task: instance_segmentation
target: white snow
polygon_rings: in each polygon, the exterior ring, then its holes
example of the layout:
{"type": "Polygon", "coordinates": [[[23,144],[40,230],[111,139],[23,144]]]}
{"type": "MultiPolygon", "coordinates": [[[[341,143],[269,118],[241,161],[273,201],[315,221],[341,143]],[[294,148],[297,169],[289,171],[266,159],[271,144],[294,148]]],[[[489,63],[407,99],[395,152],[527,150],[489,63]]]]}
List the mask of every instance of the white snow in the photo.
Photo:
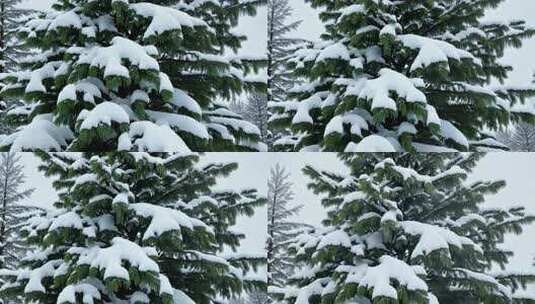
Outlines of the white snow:
{"type": "Polygon", "coordinates": [[[174,303],[187,304],[195,304],[195,302],[183,292],[175,289],[174,295],[173,297],[174,303]]]}
{"type": "Polygon", "coordinates": [[[15,133],[4,138],[0,144],[2,146],[6,146],[11,145],[11,151],[17,152],[26,151],[33,151],[37,149],[40,149],[44,151],[60,151],[67,146],[67,142],[74,138],[73,133],[68,128],[60,126],[59,127],[52,123],[52,114],[43,114],[45,115],[36,116],[30,124],[23,127],[15,133]]]}
{"type": "Polygon", "coordinates": [[[390,256],[384,255],[379,260],[381,264],[371,267],[364,265],[355,267],[351,273],[347,277],[346,282],[353,282],[357,283],[362,287],[373,289],[372,295],[372,299],[379,297],[387,297],[397,300],[398,294],[395,286],[394,281],[411,291],[422,291],[427,292],[428,288],[426,283],[418,276],[418,270],[402,261],[390,256]]]}
{"type": "Polygon", "coordinates": [[[190,150],[183,140],[167,125],[160,126],[148,121],[141,121],[137,122],[133,122],[130,126],[128,137],[125,135],[121,135],[120,148],[123,150],[129,147],[135,146],[136,150],[140,152],[189,152],[190,150]]]}
{"type": "Polygon", "coordinates": [[[45,293],[46,289],[42,283],[43,279],[52,277],[54,274],[56,269],[62,262],[62,260],[51,260],[41,266],[31,270],[27,273],[23,273],[18,276],[20,277],[21,275],[29,279],[24,289],[24,293],[28,294],[29,293],[38,292],[45,293]]]}
{"type": "Polygon", "coordinates": [[[49,226],[49,231],[52,231],[61,228],[73,228],[79,230],[81,230],[83,227],[82,221],[79,215],[75,212],[71,211],[59,216],[55,219],[53,221],[50,227],[49,226]]]}
{"type": "Polygon", "coordinates": [[[78,117],[78,120],[82,120],[80,127],[80,129],[90,129],[95,128],[102,124],[104,125],[111,126],[112,122],[121,124],[130,122],[130,117],[120,105],[110,102],[104,102],[99,104],[91,110],[82,110],[78,117]]]}
{"type": "Polygon", "coordinates": [[[329,46],[322,50],[320,52],[317,58],[316,57],[316,62],[319,62],[324,61],[328,59],[338,59],[342,60],[349,61],[350,59],[349,51],[345,45],[341,43],[338,43],[330,45],[329,46]]]}
{"type": "Polygon", "coordinates": [[[196,120],[188,116],[179,114],[160,112],[153,111],[147,110],[146,112],[157,125],[166,125],[174,129],[194,135],[196,137],[203,139],[209,139],[211,138],[206,128],[203,124],[196,120]]]}
{"type": "Polygon", "coordinates": [[[113,76],[119,76],[129,78],[129,72],[127,67],[123,66],[123,60],[128,60],[129,63],[136,66],[142,70],[148,70],[159,71],[159,64],[154,58],[149,55],[147,49],[133,41],[120,37],[114,37],[111,42],[111,46],[107,47],[95,47],[85,54],[82,54],[78,60],[77,64],[88,64],[93,67],[104,69],[104,77],[113,76]]]}
{"type": "Polygon", "coordinates": [[[175,30],[181,30],[181,26],[194,27],[199,26],[208,27],[208,25],[202,20],[191,16],[177,9],[160,5],[144,2],[140,3],[133,3],[128,6],[134,10],[137,14],[149,19],[150,17],[151,21],[144,34],[145,39],[154,36],[160,35],[168,31],[175,30]]]}
{"type": "Polygon", "coordinates": [[[322,236],[317,246],[317,250],[319,250],[325,247],[330,246],[340,246],[342,247],[351,248],[351,241],[348,235],[345,231],[341,230],[336,230],[330,233],[329,233],[324,236],[322,236]]]}
{"type": "Polygon", "coordinates": [[[80,18],[76,12],[72,10],[58,15],[55,19],[53,19],[48,28],[50,30],[54,30],[58,28],[70,28],[70,27],[79,29],[82,28],[82,23],[80,18]]]}
{"type": "Polygon", "coordinates": [[[301,101],[302,102],[295,103],[296,109],[297,107],[297,112],[293,118],[292,123],[294,124],[303,123],[307,123],[312,124],[314,121],[310,114],[311,110],[321,107],[322,101],[320,94],[318,93],[306,99],[301,101]]]}
{"type": "Polygon", "coordinates": [[[450,122],[445,120],[441,120],[441,134],[444,138],[449,139],[450,139],[463,146],[467,148],[469,147],[469,142],[468,140],[463,133],[459,130],[450,122]]]}
{"type": "Polygon", "coordinates": [[[134,211],[137,215],[148,218],[151,218],[151,222],[145,231],[143,238],[145,240],[161,236],[164,233],[171,231],[175,231],[180,232],[182,228],[186,228],[192,230],[196,227],[203,228],[209,230],[209,227],[201,221],[190,217],[180,211],[154,205],[142,203],[137,203],[129,206],[130,209],[134,211]]]}
{"type": "Polygon", "coordinates": [[[168,102],[179,108],[183,108],[193,113],[198,114],[200,115],[202,112],[201,108],[197,102],[186,93],[186,92],[179,89],[175,89],[174,91],[173,98],[168,102]]]}
{"type": "Polygon", "coordinates": [[[423,68],[437,62],[445,62],[447,63],[450,58],[455,60],[468,59],[476,60],[472,54],[464,50],[456,48],[456,47],[444,41],[432,39],[433,38],[424,37],[412,34],[405,35],[399,35],[398,38],[406,47],[420,50],[411,67],[411,71],[414,71],[420,68],[423,68]]]}
{"type": "Polygon", "coordinates": [[[112,246],[105,248],[101,248],[97,246],[86,248],[74,247],[68,250],[69,254],[79,255],[77,263],[80,265],[88,265],[92,268],[95,268],[104,271],[103,279],[113,278],[117,278],[126,280],[130,280],[128,269],[123,266],[123,262],[127,262],[131,267],[135,267],[141,272],[150,272],[159,273],[159,268],[156,262],[148,256],[146,250],[138,245],[128,240],[116,236],[112,241],[112,246]]]}
{"type": "Polygon", "coordinates": [[[360,4],[351,4],[353,5],[346,6],[339,10],[339,11],[341,14],[340,19],[341,19],[346,16],[348,16],[354,14],[358,14],[365,13],[366,11],[365,6],[360,4]]]}
{"type": "Polygon", "coordinates": [[[371,135],[364,138],[357,144],[352,142],[347,145],[345,152],[365,153],[380,152],[396,152],[395,147],[385,138],[379,135],[371,135]]]}
{"type": "Polygon", "coordinates": [[[445,249],[449,253],[449,246],[454,246],[458,248],[463,248],[463,246],[471,246],[477,251],[482,252],[481,248],[471,240],[468,238],[460,236],[448,229],[433,225],[412,221],[399,222],[402,228],[407,234],[419,236],[419,240],[411,255],[412,259],[422,255],[427,255],[436,250],[445,249]]]}
{"type": "Polygon", "coordinates": [[[91,304],[95,303],[95,300],[101,300],[101,296],[99,290],[91,284],[85,283],[80,283],[73,285],[68,285],[62,290],[58,296],[57,301],[58,304],[67,303],[76,303],[77,295],[80,294],[82,295],[82,304],[91,304]]]}
{"type": "Polygon", "coordinates": [[[393,111],[397,111],[397,104],[395,100],[390,97],[390,92],[394,92],[398,96],[408,102],[427,103],[426,95],[415,86],[421,82],[408,78],[402,74],[387,68],[384,68],[379,71],[379,77],[372,80],[368,80],[362,79],[349,86],[346,92],[346,95],[351,95],[358,96],[359,99],[372,100],[371,110],[379,108],[389,109],[393,111]]]}
{"type": "Polygon", "coordinates": [[[362,136],[362,129],[367,131],[369,127],[367,121],[359,115],[351,113],[347,113],[342,115],[338,115],[332,118],[327,125],[325,129],[324,135],[326,136],[334,133],[343,134],[344,128],[343,128],[345,124],[350,125],[350,133],[355,135],[362,136]]]}

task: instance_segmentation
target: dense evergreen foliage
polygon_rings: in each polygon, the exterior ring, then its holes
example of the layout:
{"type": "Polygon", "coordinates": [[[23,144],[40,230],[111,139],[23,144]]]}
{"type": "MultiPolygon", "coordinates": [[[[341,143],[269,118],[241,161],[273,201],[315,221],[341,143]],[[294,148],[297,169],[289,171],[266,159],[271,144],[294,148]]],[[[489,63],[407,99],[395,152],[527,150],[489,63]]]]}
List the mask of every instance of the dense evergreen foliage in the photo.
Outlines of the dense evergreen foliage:
{"type": "Polygon", "coordinates": [[[40,303],[85,303],[158,303],[211,304],[220,303],[218,299],[229,299],[248,291],[265,290],[265,280],[254,275],[253,271],[265,263],[265,257],[236,252],[244,235],[231,229],[239,215],[250,216],[265,202],[253,189],[216,191],[211,190],[218,180],[236,169],[236,163],[198,164],[199,156],[190,154],[174,154],[116,153],[79,156],[72,153],[49,154],[39,153],[43,161],[41,168],[48,176],[53,176],[59,199],[55,204],[56,209],[43,216],[31,218],[23,232],[26,241],[35,246],[35,250],[19,261],[16,270],[2,274],[10,282],[1,288],[1,296],[22,296],[27,302],[40,303]]]}
{"type": "Polygon", "coordinates": [[[25,99],[27,105],[9,111],[10,122],[16,126],[25,126],[0,143],[5,149],[20,150],[37,150],[105,151],[116,150],[164,152],[205,151],[251,151],[264,150],[265,146],[259,142],[260,132],[256,127],[228,110],[221,100],[234,98],[244,92],[265,92],[266,86],[265,80],[255,74],[266,61],[262,58],[235,55],[246,37],[235,33],[234,28],[242,15],[254,15],[262,1],[235,0],[213,1],[194,1],[180,0],[139,2],[131,0],[56,0],[51,10],[28,22],[18,32],[26,47],[37,48],[40,52],[21,63],[19,72],[4,75],[1,80],[6,84],[2,90],[2,96],[25,99]]]}
{"type": "Polygon", "coordinates": [[[296,76],[304,78],[306,82],[293,88],[289,100],[270,105],[275,114],[271,121],[272,128],[292,128],[294,139],[281,142],[286,145],[293,143],[293,150],[367,152],[476,150],[482,148],[505,149],[487,132],[508,126],[512,122],[524,121],[533,124],[535,109],[523,106],[524,99],[535,94],[534,87],[489,86],[506,79],[512,67],[499,62],[507,48],[520,48],[523,40],[532,37],[535,31],[522,21],[498,22],[482,21],[486,10],[498,6],[503,0],[477,0],[459,1],[449,0],[385,1],[355,0],[351,1],[307,0],[315,8],[321,10],[320,17],[327,28],[320,43],[297,50],[290,60],[290,67],[296,76]]]}
{"type": "Polygon", "coordinates": [[[311,179],[310,187],[321,196],[323,205],[328,213],[322,229],[300,236],[290,250],[303,267],[291,280],[296,286],[287,290],[286,297],[289,303],[305,304],[357,303],[361,304],[420,303],[436,304],[441,303],[534,303],[535,295],[518,297],[513,294],[535,278],[535,274],[528,269],[515,272],[508,268],[508,261],[514,252],[501,245],[507,233],[521,233],[524,226],[535,221],[535,216],[526,213],[525,208],[506,201],[503,207],[490,208],[484,205],[486,196],[497,192],[505,186],[504,181],[477,181],[467,184],[466,179],[482,155],[478,154],[348,154],[340,156],[352,173],[347,176],[306,166],[305,172],[311,179]]]}

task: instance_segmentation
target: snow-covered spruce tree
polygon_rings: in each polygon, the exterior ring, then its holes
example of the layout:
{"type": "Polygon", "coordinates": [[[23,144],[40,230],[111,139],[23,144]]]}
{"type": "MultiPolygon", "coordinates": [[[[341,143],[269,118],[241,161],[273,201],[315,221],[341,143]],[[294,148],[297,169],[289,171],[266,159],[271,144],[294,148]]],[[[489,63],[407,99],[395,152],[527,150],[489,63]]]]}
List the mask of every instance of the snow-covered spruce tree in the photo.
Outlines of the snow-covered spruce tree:
{"type": "MultiPolygon", "coordinates": [[[[25,176],[23,172],[23,166],[19,155],[12,153],[1,153],[0,156],[0,269],[13,270],[17,261],[21,259],[24,255],[26,246],[22,243],[19,231],[29,217],[36,215],[37,209],[25,206],[19,204],[21,200],[29,197],[34,189],[22,189],[25,182],[25,176]]],[[[4,303],[2,297],[0,297],[0,303],[4,303]]],[[[0,277],[0,285],[4,283],[0,277]]]]}
{"type": "Polygon", "coordinates": [[[267,245],[268,271],[268,290],[271,301],[275,301],[283,292],[286,282],[293,272],[295,263],[289,256],[287,250],[291,240],[304,231],[305,225],[291,220],[291,218],[297,215],[303,207],[302,205],[291,206],[294,198],[293,185],[289,180],[290,175],[283,167],[278,164],[271,169],[268,184],[268,236],[267,245]]]}
{"type": "Polygon", "coordinates": [[[499,62],[506,48],[522,46],[522,40],[533,35],[535,30],[527,27],[523,21],[499,22],[481,21],[485,11],[500,4],[503,0],[479,0],[457,1],[450,0],[420,1],[391,0],[385,1],[357,0],[348,1],[308,0],[314,8],[321,9],[320,17],[327,27],[321,42],[311,47],[298,50],[293,56],[290,65],[296,76],[306,78],[307,82],[292,88],[289,101],[270,105],[276,116],[271,121],[272,125],[291,127],[297,140],[294,150],[319,150],[343,152],[443,151],[447,148],[464,151],[483,147],[504,148],[485,131],[499,129],[513,121],[524,120],[534,124],[534,110],[514,112],[514,105],[524,102],[524,98],[534,93],[533,87],[489,87],[490,82],[504,81],[512,67],[499,62]]]}
{"type": "Polygon", "coordinates": [[[482,154],[381,154],[365,153],[340,156],[352,173],[346,176],[306,167],[305,172],[311,179],[310,187],[315,193],[322,194],[322,203],[327,210],[325,227],[299,237],[291,247],[291,252],[303,266],[291,279],[298,286],[285,294],[289,303],[307,303],[412,304],[465,303],[469,304],[526,303],[514,298],[513,292],[535,277],[529,270],[518,274],[507,269],[508,258],[512,256],[511,250],[500,246],[507,232],[521,233],[524,225],[535,221],[535,216],[527,215],[523,207],[514,207],[508,201],[503,208],[484,208],[485,195],[496,193],[506,184],[502,181],[477,181],[468,185],[465,180],[480,158],[482,154]],[[496,267],[502,267],[503,271],[496,271],[496,267]]]}
{"type": "Polygon", "coordinates": [[[201,166],[197,164],[198,156],[189,154],[156,154],[114,152],[109,154],[80,157],[72,153],[49,154],[39,153],[44,162],[41,168],[48,175],[55,176],[54,185],[59,195],[55,210],[42,217],[33,218],[25,230],[26,240],[38,248],[26,256],[8,278],[10,282],[2,287],[2,296],[22,296],[26,301],[36,303],[81,303],[124,303],[156,303],[209,304],[221,303],[216,299],[229,298],[264,287],[266,283],[247,274],[265,262],[265,256],[228,253],[238,248],[244,235],[231,229],[239,215],[251,216],[257,207],[265,203],[265,199],[258,197],[255,190],[232,191],[211,191],[219,177],[226,176],[236,169],[236,163],[213,163],[201,166]]]}
{"type": "Polygon", "coordinates": [[[500,142],[504,143],[511,151],[520,152],[535,152],[535,124],[523,123],[522,122],[512,127],[512,129],[501,132],[498,133],[497,138],[500,142]]]}
{"type": "Polygon", "coordinates": [[[51,150],[96,151],[122,150],[168,152],[189,150],[202,151],[224,150],[235,151],[265,149],[259,142],[260,130],[230,111],[218,101],[244,92],[266,90],[266,81],[253,74],[263,62],[252,57],[233,56],[234,51],[238,51],[245,37],[234,33],[240,14],[253,14],[261,1],[228,0],[222,1],[193,1],[178,0],[160,1],[106,0],[102,1],[56,0],[51,11],[26,23],[19,33],[26,46],[38,48],[41,54],[30,58],[21,64],[22,72],[5,75],[2,80],[8,84],[2,89],[2,95],[24,98],[28,103],[26,107],[13,110],[12,120],[23,127],[4,141],[2,145],[15,150],[51,150]]]}
{"type": "MultiPolygon", "coordinates": [[[[290,56],[304,40],[291,37],[289,35],[298,28],[302,21],[289,21],[293,14],[293,10],[290,6],[288,0],[268,0],[268,62],[267,66],[268,80],[268,102],[277,102],[286,101],[288,90],[294,86],[297,80],[287,68],[287,61],[290,56]]],[[[278,140],[289,133],[283,127],[282,129],[272,128],[271,132],[274,140],[278,140]]],[[[282,150],[278,147],[284,146],[280,142],[276,149],[282,150]]]]}

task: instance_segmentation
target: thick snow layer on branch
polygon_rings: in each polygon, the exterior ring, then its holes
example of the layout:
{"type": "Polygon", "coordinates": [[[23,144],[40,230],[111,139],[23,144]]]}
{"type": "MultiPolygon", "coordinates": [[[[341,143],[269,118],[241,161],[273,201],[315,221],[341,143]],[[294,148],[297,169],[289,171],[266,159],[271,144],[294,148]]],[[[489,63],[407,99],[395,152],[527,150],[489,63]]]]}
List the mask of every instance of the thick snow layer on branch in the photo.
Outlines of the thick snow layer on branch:
{"type": "Polygon", "coordinates": [[[79,215],[75,212],[71,211],[60,216],[55,219],[54,220],[49,228],[49,231],[55,230],[61,228],[72,228],[80,230],[83,228],[82,220],[79,215]]]}
{"type": "Polygon", "coordinates": [[[95,128],[102,124],[109,126],[113,123],[130,123],[130,118],[126,111],[119,105],[111,102],[104,102],[99,104],[91,110],[84,110],[79,114],[78,119],[82,121],[79,129],[90,129],[95,128]]]}
{"type": "Polygon", "coordinates": [[[128,270],[123,266],[123,262],[127,262],[130,267],[134,267],[143,272],[159,272],[159,268],[156,262],[147,255],[148,248],[143,248],[136,244],[128,240],[116,236],[112,241],[112,245],[107,248],[101,248],[97,246],[88,248],[75,247],[68,250],[69,254],[79,255],[78,262],[79,265],[90,265],[91,268],[95,268],[104,271],[104,280],[111,278],[116,278],[123,279],[128,281],[130,278],[128,270]]]}
{"type": "Polygon", "coordinates": [[[349,86],[346,92],[346,95],[350,95],[357,96],[359,99],[372,100],[371,110],[381,108],[397,111],[397,103],[391,96],[391,91],[401,98],[408,102],[428,103],[426,97],[417,87],[424,85],[420,79],[410,79],[400,73],[387,68],[384,68],[379,71],[379,76],[377,79],[369,80],[362,79],[349,86]]]}
{"type": "Polygon", "coordinates": [[[367,131],[369,127],[367,122],[364,118],[357,114],[349,113],[344,114],[336,116],[330,120],[325,129],[325,136],[333,133],[344,134],[344,125],[350,125],[350,133],[355,135],[362,136],[362,129],[367,131]]]}
{"type": "Polygon", "coordinates": [[[73,134],[67,127],[59,127],[52,123],[52,114],[46,114],[44,115],[36,116],[31,123],[13,134],[6,137],[0,142],[0,145],[5,146],[11,145],[11,150],[16,152],[40,149],[46,151],[61,151],[63,147],[67,146],[67,142],[73,139],[73,134]]]}
{"type": "Polygon", "coordinates": [[[481,248],[471,240],[468,238],[460,236],[448,229],[433,225],[411,221],[405,221],[400,223],[403,230],[407,233],[411,235],[419,236],[419,240],[411,255],[412,259],[422,255],[427,255],[436,250],[445,249],[449,253],[449,246],[454,246],[460,248],[464,246],[471,246],[477,251],[482,252],[481,248]]]}
{"type": "Polygon", "coordinates": [[[148,109],[147,114],[159,125],[167,125],[172,128],[185,132],[189,133],[199,138],[206,139],[210,139],[210,136],[205,126],[196,120],[188,116],[179,114],[150,111],[148,109]]]}
{"type": "Polygon", "coordinates": [[[78,283],[80,284],[70,285],[66,286],[60,293],[57,299],[57,303],[77,303],[77,295],[80,294],[82,295],[82,302],[85,304],[90,304],[95,303],[95,300],[101,300],[101,296],[99,290],[94,286],[88,283],[78,283]]]}
{"type": "Polygon", "coordinates": [[[412,178],[424,183],[431,183],[443,178],[456,175],[466,175],[467,171],[458,166],[454,166],[446,170],[435,175],[424,175],[417,172],[413,169],[408,167],[404,167],[396,165],[394,161],[390,158],[388,158],[375,165],[375,169],[383,168],[388,165],[394,170],[401,175],[404,180],[412,178]]]}
{"type": "Polygon", "coordinates": [[[24,277],[29,279],[23,291],[26,293],[38,292],[43,293],[47,292],[42,282],[45,278],[49,278],[53,277],[55,273],[57,268],[61,265],[62,261],[60,260],[52,260],[39,267],[32,270],[28,272],[24,272],[19,275],[19,278],[24,277]]]}
{"type": "Polygon", "coordinates": [[[56,29],[59,28],[68,28],[70,27],[79,29],[82,28],[82,23],[80,17],[75,11],[69,11],[58,15],[56,18],[52,20],[48,28],[50,30],[56,29]]]}
{"type": "Polygon", "coordinates": [[[131,64],[136,66],[142,70],[150,70],[159,71],[159,64],[154,58],[149,55],[149,49],[140,45],[135,42],[125,38],[119,37],[114,37],[111,42],[111,46],[107,47],[96,47],[94,48],[86,54],[82,54],[77,62],[80,64],[88,64],[93,67],[104,69],[104,77],[113,76],[118,76],[128,78],[130,77],[128,69],[123,64],[123,60],[127,61],[131,64]]]}
{"type": "Polygon", "coordinates": [[[47,92],[46,88],[43,83],[44,80],[53,78],[55,74],[54,63],[47,63],[42,67],[31,72],[28,84],[26,85],[25,92],[28,93],[40,92],[42,93],[47,92]]]}
{"type": "Polygon", "coordinates": [[[456,47],[446,42],[412,34],[398,36],[398,38],[403,44],[405,46],[412,49],[418,49],[419,51],[418,55],[415,59],[411,67],[411,71],[417,70],[438,62],[448,62],[449,58],[456,60],[467,59],[471,59],[475,60],[475,57],[470,53],[464,50],[456,48],[456,47]]]}
{"type": "Polygon", "coordinates": [[[148,121],[140,121],[132,123],[128,134],[125,133],[120,136],[118,146],[119,150],[130,150],[133,145],[138,152],[190,152],[189,148],[183,140],[167,125],[158,125],[148,121]]]}
{"type": "Polygon", "coordinates": [[[175,289],[174,291],[173,298],[174,303],[189,304],[195,304],[195,302],[183,292],[175,289]]]}
{"type": "Polygon", "coordinates": [[[190,27],[199,26],[208,26],[205,22],[200,19],[191,16],[179,10],[169,7],[167,7],[150,3],[135,3],[128,6],[131,8],[138,14],[146,18],[151,18],[152,20],[144,34],[144,38],[148,38],[152,36],[159,35],[167,31],[176,30],[181,30],[182,26],[190,27]]]}
{"type": "Polygon", "coordinates": [[[328,59],[339,59],[349,61],[350,59],[349,51],[345,45],[341,43],[337,43],[327,47],[321,51],[316,59],[316,62],[324,61],[328,59]]]}
{"type": "Polygon", "coordinates": [[[191,112],[196,114],[201,115],[202,111],[201,108],[197,102],[192,98],[184,91],[177,89],[174,90],[173,98],[168,102],[179,108],[183,108],[191,112]]]}
{"type": "Polygon", "coordinates": [[[95,98],[102,98],[101,88],[92,82],[95,79],[87,79],[82,81],[81,81],[74,84],[70,84],[64,87],[60,93],[57,98],[58,102],[75,101],[77,100],[77,92],[82,94],[83,101],[94,104],[95,102],[95,98]]]}
{"type": "Polygon", "coordinates": [[[353,282],[358,284],[362,287],[373,289],[372,298],[385,297],[397,299],[398,295],[393,281],[412,291],[428,291],[427,284],[418,276],[422,271],[421,267],[413,266],[409,265],[402,261],[390,256],[385,255],[380,258],[380,264],[373,267],[369,267],[365,265],[355,267],[345,280],[348,282],[353,282]]]}
{"type": "Polygon", "coordinates": [[[293,118],[292,123],[295,124],[302,123],[306,123],[313,124],[313,119],[311,115],[310,116],[310,111],[321,107],[322,101],[321,94],[315,94],[309,98],[298,103],[294,103],[297,108],[297,112],[293,118]]]}
{"type": "Polygon", "coordinates": [[[336,230],[322,237],[320,241],[317,246],[318,250],[328,246],[340,246],[348,248],[352,247],[351,246],[351,241],[348,235],[345,231],[341,230],[336,230]]]}
{"type": "Polygon", "coordinates": [[[396,152],[395,148],[390,141],[383,137],[378,135],[371,135],[364,138],[357,144],[352,142],[347,145],[345,152],[365,153],[380,152],[396,152]]]}
{"type": "Polygon", "coordinates": [[[469,142],[468,140],[463,133],[459,130],[450,122],[445,120],[441,120],[441,134],[444,138],[453,140],[454,141],[458,144],[459,144],[465,147],[469,147],[469,142]]]}
{"type": "Polygon", "coordinates": [[[149,204],[141,203],[137,203],[129,206],[135,213],[142,217],[151,218],[150,224],[147,228],[143,236],[143,240],[161,236],[163,233],[171,231],[180,231],[183,227],[192,230],[196,227],[200,227],[209,230],[209,227],[201,221],[190,217],[180,211],[149,204]]]}

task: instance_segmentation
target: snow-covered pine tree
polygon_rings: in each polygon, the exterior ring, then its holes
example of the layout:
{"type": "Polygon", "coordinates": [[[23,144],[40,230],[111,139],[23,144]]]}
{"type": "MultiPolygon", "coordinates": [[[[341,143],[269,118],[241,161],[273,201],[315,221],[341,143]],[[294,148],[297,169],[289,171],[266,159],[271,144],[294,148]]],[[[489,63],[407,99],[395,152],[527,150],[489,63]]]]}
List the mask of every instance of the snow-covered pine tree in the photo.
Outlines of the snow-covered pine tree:
{"type": "Polygon", "coordinates": [[[296,100],[269,105],[276,115],[271,124],[291,127],[298,140],[294,150],[319,150],[343,152],[443,151],[447,148],[458,150],[477,150],[478,146],[504,148],[485,132],[509,125],[511,121],[523,120],[534,124],[535,110],[515,112],[515,106],[534,93],[533,87],[488,87],[492,83],[505,80],[511,67],[499,61],[506,49],[521,47],[523,39],[533,36],[535,30],[526,26],[524,21],[498,22],[481,21],[486,11],[505,1],[495,0],[376,1],[364,0],[342,1],[320,0],[308,0],[314,8],[321,9],[320,18],[326,25],[326,31],[322,36],[322,41],[309,48],[300,49],[294,55],[290,65],[296,76],[306,78],[307,82],[292,89],[290,97],[296,100]]]}
{"type": "Polygon", "coordinates": [[[268,184],[268,238],[267,243],[268,273],[268,290],[270,299],[273,303],[283,292],[287,278],[292,275],[295,263],[289,256],[287,252],[290,241],[301,233],[307,225],[290,220],[297,215],[304,205],[291,205],[294,198],[293,185],[289,180],[290,175],[283,167],[278,164],[271,169],[268,184]]]}
{"type": "Polygon", "coordinates": [[[14,120],[24,127],[6,139],[2,145],[15,150],[57,150],[93,151],[124,150],[166,152],[191,150],[200,151],[226,150],[235,151],[265,149],[259,142],[260,130],[230,111],[217,100],[246,92],[266,89],[266,81],[253,74],[263,62],[257,58],[233,56],[245,38],[233,31],[241,14],[254,14],[261,1],[230,0],[220,1],[188,1],[182,0],[162,1],[150,0],[143,2],[124,0],[93,1],[89,0],[56,0],[51,11],[26,23],[19,33],[27,46],[37,48],[42,52],[20,64],[23,71],[3,76],[3,81],[7,83],[1,92],[5,96],[23,97],[29,104],[12,112],[14,120]]]}
{"type": "Polygon", "coordinates": [[[268,128],[268,122],[269,116],[267,99],[265,94],[254,94],[247,97],[245,101],[240,101],[238,100],[230,103],[230,109],[234,112],[242,116],[246,120],[254,124],[260,131],[260,137],[262,142],[268,144],[272,141],[271,134],[268,128]]]}
{"type": "Polygon", "coordinates": [[[348,176],[307,167],[303,170],[311,179],[309,187],[322,196],[322,203],[327,211],[324,228],[300,236],[291,247],[291,252],[303,266],[291,279],[298,286],[285,294],[289,303],[320,303],[324,304],[341,303],[377,304],[406,303],[420,304],[457,303],[530,303],[514,298],[513,293],[529,280],[535,279],[534,272],[528,269],[518,274],[507,268],[508,260],[512,255],[511,249],[500,246],[506,233],[521,233],[524,225],[535,221],[535,216],[526,214],[524,208],[505,201],[503,208],[488,208],[484,206],[486,195],[495,193],[505,186],[504,181],[476,181],[469,184],[464,181],[480,159],[482,154],[386,154],[363,153],[341,155],[351,172],[348,176]],[[494,269],[501,267],[504,271],[494,269]]]}
{"type": "MultiPolygon", "coordinates": [[[[292,74],[286,67],[288,58],[298,47],[298,45],[304,43],[304,40],[291,37],[289,35],[298,28],[302,21],[289,21],[293,14],[293,10],[290,6],[288,0],[268,0],[268,63],[267,67],[268,79],[268,102],[277,102],[286,101],[288,90],[292,88],[298,80],[292,74]]],[[[272,125],[271,132],[275,141],[288,134],[284,126],[280,128],[276,125],[272,125]]],[[[280,148],[286,146],[279,143],[276,149],[283,150],[280,148]]]]}
{"type": "Polygon", "coordinates": [[[21,295],[26,301],[36,303],[79,303],[83,298],[85,303],[154,303],[211,304],[220,303],[218,299],[230,298],[265,286],[266,282],[249,275],[256,267],[265,263],[265,256],[255,256],[244,253],[233,254],[244,235],[229,228],[234,225],[238,216],[254,214],[255,208],[265,203],[265,198],[258,197],[255,190],[235,190],[212,191],[219,178],[226,176],[236,169],[236,163],[222,163],[198,164],[199,157],[192,154],[154,154],[117,152],[103,155],[88,155],[81,157],[73,153],[39,154],[44,161],[41,167],[47,175],[55,177],[54,185],[59,195],[55,210],[42,217],[33,218],[25,230],[26,240],[38,248],[26,256],[9,276],[10,282],[2,287],[2,295],[21,295]]]}
{"type": "MultiPolygon", "coordinates": [[[[26,179],[23,170],[23,165],[20,159],[20,155],[13,153],[0,153],[0,269],[13,270],[17,261],[21,259],[24,255],[27,247],[22,243],[19,231],[23,224],[30,216],[34,216],[38,210],[35,208],[19,205],[20,201],[29,197],[34,189],[22,189],[26,179]]],[[[0,286],[3,282],[0,277],[0,286]]],[[[0,303],[2,303],[2,297],[0,297],[0,303]]]]}

